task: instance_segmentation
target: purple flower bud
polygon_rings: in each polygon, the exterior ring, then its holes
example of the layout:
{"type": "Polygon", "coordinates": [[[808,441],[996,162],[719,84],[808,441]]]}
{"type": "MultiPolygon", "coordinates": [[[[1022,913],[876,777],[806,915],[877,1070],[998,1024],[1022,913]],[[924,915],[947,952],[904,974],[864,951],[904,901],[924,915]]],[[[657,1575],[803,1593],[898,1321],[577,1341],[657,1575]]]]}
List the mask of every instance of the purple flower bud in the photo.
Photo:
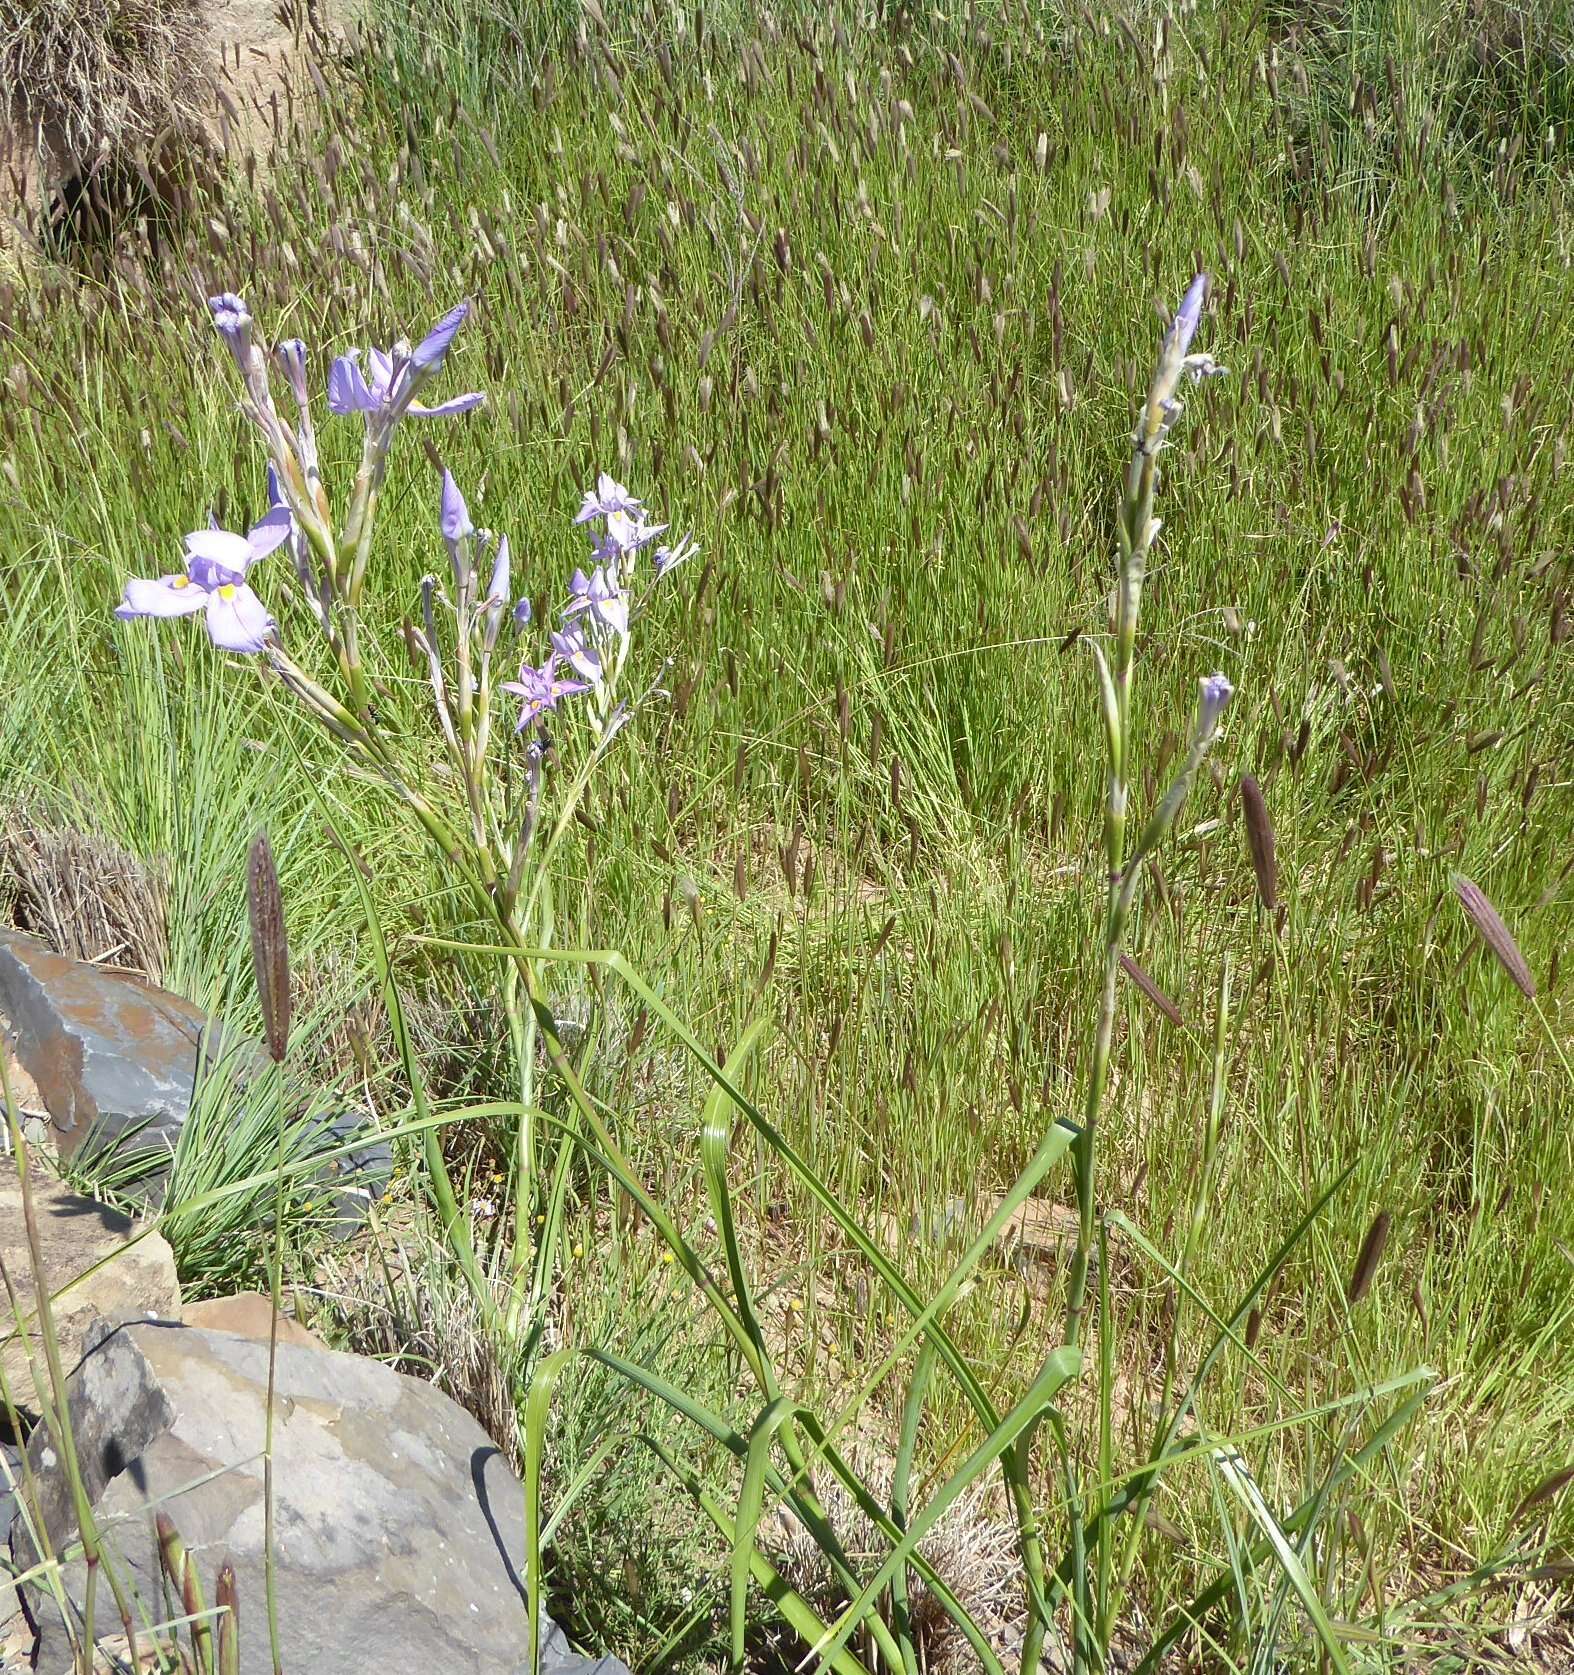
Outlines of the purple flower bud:
{"type": "Polygon", "coordinates": [[[1199,273],[1188,288],[1170,328],[1166,349],[1172,349],[1180,357],[1184,357],[1198,328],[1208,283],[1206,273],[1199,273]]]}
{"type": "Polygon", "coordinates": [[[510,585],[510,549],[507,535],[500,538],[489,582],[485,608],[483,650],[491,652],[495,646],[508,605],[510,585]]]}
{"type": "Polygon", "coordinates": [[[512,619],[516,630],[522,631],[532,621],[533,609],[530,599],[523,596],[515,605],[512,615],[512,619]]]}
{"type": "Polygon", "coordinates": [[[456,587],[463,587],[468,577],[468,558],[465,548],[473,529],[466,504],[451,473],[445,469],[442,480],[440,524],[442,536],[448,548],[455,576],[456,587]]]}
{"type": "Polygon", "coordinates": [[[307,380],[307,351],[305,343],[298,339],[281,340],[274,348],[274,358],[283,372],[297,403],[304,409],[309,404],[309,390],[307,380]]]}
{"type": "Polygon", "coordinates": [[[215,327],[226,342],[242,372],[250,371],[252,351],[251,328],[253,323],[245,302],[235,293],[223,293],[209,298],[209,305],[215,327]]]}
{"type": "Polygon", "coordinates": [[[664,545],[657,548],[653,557],[653,566],[655,574],[659,579],[697,554],[700,549],[690,536],[686,535],[671,546],[664,545]]]}
{"type": "Polygon", "coordinates": [[[1197,738],[1200,743],[1205,743],[1212,739],[1223,711],[1233,694],[1234,688],[1226,676],[1221,673],[1216,673],[1203,678],[1199,683],[1200,691],[1197,730],[1197,738]]]}

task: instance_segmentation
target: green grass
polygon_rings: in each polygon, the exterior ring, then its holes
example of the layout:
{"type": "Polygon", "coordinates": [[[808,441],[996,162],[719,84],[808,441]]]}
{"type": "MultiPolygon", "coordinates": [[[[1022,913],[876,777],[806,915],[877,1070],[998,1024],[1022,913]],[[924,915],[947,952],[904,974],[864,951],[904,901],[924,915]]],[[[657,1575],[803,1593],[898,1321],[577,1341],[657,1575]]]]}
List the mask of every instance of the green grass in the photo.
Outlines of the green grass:
{"type": "MultiPolygon", "coordinates": [[[[1133,952],[1189,1019],[1181,1033],[1128,990],[1104,1135],[1103,1199],[1173,1257],[1185,1232],[1208,1097],[1210,997],[1226,954],[1238,971],[1222,1137],[1194,1285],[1226,1308],[1340,1168],[1356,1170],[1265,1306],[1257,1356],[1207,1387],[1200,1416],[1213,1435],[1269,1425],[1425,1363],[1444,1375],[1425,1411],[1349,1499],[1363,1530],[1302,1555],[1333,1617],[1363,1619],[1460,1576],[1502,1549],[1523,1494],[1570,1456],[1574,1339],[1568,1002],[1555,966],[1570,923],[1570,424],[1574,291],[1567,42],[1466,62],[1452,6],[1357,7],[1277,44],[1254,9],[1217,0],[1169,18],[1031,32],[1018,18],[845,30],[794,22],[762,48],[726,18],[696,36],[621,14],[586,53],[481,10],[397,15],[330,124],[258,197],[211,205],[147,278],[41,276],[0,314],[1,784],[170,865],[172,986],[199,997],[245,989],[243,852],[257,825],[272,829],[298,958],[327,1016],[373,988],[355,897],[325,819],[363,854],[444,1095],[501,1098],[509,1083],[484,962],[441,968],[411,938],[465,926],[430,857],[283,699],[188,635],[110,620],[123,576],[167,566],[211,502],[234,523],[261,510],[261,478],[197,296],[235,285],[270,332],[308,337],[317,356],[419,327],[460,294],[481,303],[448,378],[492,394],[484,413],[431,434],[483,524],[507,529],[539,609],[579,554],[568,521],[596,468],[612,468],[706,546],[648,630],[671,660],[671,706],[649,712],[597,791],[559,892],[560,942],[622,949],[707,1044],[725,1047],[760,1006],[777,1025],[751,1091],[867,1225],[900,1225],[1005,1188],[1051,1119],[1076,1114],[1098,956],[1100,752],[1093,670],[1069,637],[1105,629],[1120,469],[1161,322],[1198,264],[1216,283],[1201,341],[1234,375],[1196,388],[1170,453],[1143,637],[1138,723],[1156,797],[1198,674],[1222,666],[1238,686],[1223,741],[1138,909],[1133,952]],[[1477,944],[1448,884],[1458,869],[1488,890],[1543,983],[1539,1018],[1477,944]],[[1279,842],[1283,927],[1257,908],[1236,784],[1261,780],[1279,842]],[[1407,89],[1370,128],[1351,117],[1350,77],[1377,78],[1388,49],[1407,89]],[[1379,1210],[1393,1230],[1370,1294],[1347,1307],[1345,1281],[1379,1210]]],[[[566,1586],[640,1667],[703,1668],[725,1642],[726,1567],[665,1574],[700,1538],[637,1510],[671,1494],[632,1459],[570,1508],[555,1534],[566,1586]],[[600,1605],[587,1573],[623,1541],[644,1584],[600,1605]]],[[[764,1152],[738,1149],[757,1283],[803,1299],[804,1386],[824,1386],[888,1334],[839,1238],[764,1152]]],[[[696,1235],[708,1213],[697,1144],[703,1088],[612,993],[597,1011],[587,1078],[663,1198],[696,1235]]],[[[1144,1622],[1193,1593],[1253,1530],[1200,1462],[1175,1478],[1138,1570],[1144,1622]]],[[[1059,1271],[994,1265],[957,1307],[953,1328],[992,1388],[1019,1390],[1042,1358],[1059,1271]]],[[[439,567],[435,478],[407,437],[390,480],[377,600],[388,630],[439,567]]],[[[575,1180],[568,1235],[597,1258],[564,1274],[570,1342],[627,1337],[590,1271],[653,1260],[588,1174],[575,1180]]],[[[1168,1283],[1135,1245],[1117,1240],[1111,1278],[1122,1378],[1158,1393],[1168,1283]]],[[[1242,1444],[1273,1508],[1311,1493],[1347,1439],[1341,1413],[1242,1444]]],[[[937,1384],[919,1468],[972,1447],[964,1407],[937,1384]]],[[[402,660],[379,669],[389,714],[425,749],[419,686],[402,660]]],[[[1419,1607],[1430,1632],[1511,1612],[1512,1591],[1419,1607]]],[[[922,1292],[956,1254],[892,1232],[891,1245],[922,1292]]],[[[1567,1497],[1539,1513],[1555,1546],[1574,1537],[1567,1497]]],[[[342,476],[360,439],[334,422],[326,449],[342,476]]],[[[467,1131],[446,1143],[484,1174],[491,1150],[467,1131]]],[[[569,1419],[563,1453],[584,1458],[594,1426],[569,1419]]],[[[308,639],[300,606],[279,611],[292,644],[308,639]]],[[[720,1349],[688,1348],[727,1390],[720,1349]]]]}

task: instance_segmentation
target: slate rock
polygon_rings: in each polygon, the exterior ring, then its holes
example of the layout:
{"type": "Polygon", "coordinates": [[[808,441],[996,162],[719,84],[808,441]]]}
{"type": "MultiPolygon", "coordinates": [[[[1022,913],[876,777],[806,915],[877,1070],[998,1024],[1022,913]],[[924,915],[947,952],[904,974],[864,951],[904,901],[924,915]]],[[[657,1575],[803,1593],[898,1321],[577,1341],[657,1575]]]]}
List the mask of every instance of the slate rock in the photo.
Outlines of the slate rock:
{"type": "MultiPolygon", "coordinates": [[[[36,938],[0,928],[0,1010],[11,1022],[15,1055],[34,1082],[51,1120],[60,1156],[70,1159],[87,1141],[166,1162],[191,1105],[198,1068],[218,1062],[230,1044],[197,1006],[142,981],[57,954],[36,938]]],[[[249,1044],[235,1043],[252,1058],[256,1050],[249,1044]]]]}
{"type": "Polygon", "coordinates": [[[391,1143],[374,1134],[367,1134],[368,1116],[355,1108],[310,1115],[302,1120],[303,1125],[318,1132],[317,1144],[324,1150],[333,1150],[366,1135],[365,1143],[356,1149],[324,1161],[318,1177],[331,1196],[334,1212],[329,1231],[340,1241],[350,1236],[365,1220],[369,1207],[382,1198],[392,1177],[394,1159],[391,1143]]]}
{"type": "MultiPolygon", "coordinates": [[[[94,1154],[114,1153],[118,1186],[154,1204],[161,1203],[170,1160],[193,1103],[198,1074],[228,1060],[225,1068],[241,1084],[265,1062],[260,1044],[224,1028],[188,1001],[136,978],[56,954],[36,938],[0,928],[0,1014],[10,1018],[13,1054],[46,1111],[58,1154],[68,1161],[87,1145],[94,1154]]],[[[333,1200],[332,1233],[341,1239],[355,1232],[392,1177],[393,1155],[389,1143],[371,1134],[359,1148],[324,1163],[320,1179],[333,1200]]],[[[303,1117],[300,1125],[318,1131],[315,1143],[325,1150],[350,1143],[367,1131],[367,1115],[348,1108],[303,1117]]]]}
{"type": "MultiPolygon", "coordinates": [[[[379,1669],[464,1671],[464,1675],[526,1675],[528,1628],[519,1565],[523,1549],[523,1494],[507,1463],[473,1419],[434,1387],[368,1359],[289,1342],[278,1350],[275,1432],[275,1542],[283,1667],[319,1675],[359,1675],[379,1669]]],[[[231,1562],[237,1574],[243,1675],[266,1675],[271,1666],[264,1602],[262,1469],[267,1343],[197,1327],[138,1323],[107,1332],[84,1359],[73,1380],[70,1409],[86,1448],[94,1503],[121,1575],[151,1609],[161,1598],[152,1516],[155,1501],[168,1511],[194,1559],[208,1600],[220,1565],[231,1562]]],[[[56,1545],[72,1534],[62,1471],[45,1460],[46,1437],[29,1441],[32,1463],[46,1481],[45,1522],[56,1545]]],[[[67,1675],[71,1654],[57,1615],[41,1592],[32,1601],[40,1630],[39,1675],[67,1675]]],[[[628,1675],[618,1660],[577,1658],[559,1633],[545,1635],[547,1675],[628,1675]]],[[[11,1532],[17,1567],[33,1562],[22,1519],[11,1532]]],[[[66,1566],[63,1582],[74,1601],[82,1598],[81,1562],[66,1566]]]]}
{"type": "MultiPolygon", "coordinates": [[[[179,1316],[181,1297],[172,1250],[161,1235],[147,1231],[130,1243],[138,1229],[130,1217],[72,1192],[34,1167],[29,1173],[46,1279],[54,1299],[53,1313],[65,1368],[69,1373],[83,1352],[86,1333],[95,1320],[119,1321],[154,1316],[170,1320],[179,1316]]],[[[34,1278],[20,1186],[13,1171],[0,1176],[0,1256],[30,1320],[29,1339],[39,1367],[43,1365],[42,1341],[33,1322],[34,1278]]],[[[29,1369],[27,1349],[9,1309],[0,1308],[0,1353],[14,1401],[31,1412],[41,1411],[29,1369]]]]}

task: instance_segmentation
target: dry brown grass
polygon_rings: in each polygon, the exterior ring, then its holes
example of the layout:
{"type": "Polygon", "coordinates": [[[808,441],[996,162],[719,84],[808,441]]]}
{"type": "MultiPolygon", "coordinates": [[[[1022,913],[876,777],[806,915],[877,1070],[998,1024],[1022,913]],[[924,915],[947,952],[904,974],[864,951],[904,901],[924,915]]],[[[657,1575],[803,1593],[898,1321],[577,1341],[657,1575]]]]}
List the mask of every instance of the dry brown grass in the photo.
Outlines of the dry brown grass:
{"type": "Polygon", "coordinates": [[[40,937],[60,954],[132,970],[158,984],[168,962],[165,879],[140,860],[102,838],[17,810],[0,817],[0,921],[40,937]]]}
{"type": "Polygon", "coordinates": [[[0,80],[9,90],[10,107],[0,125],[0,147],[29,156],[41,143],[49,170],[69,174],[90,170],[100,157],[155,159],[171,138],[186,138],[199,132],[205,87],[202,59],[206,39],[199,0],[0,0],[0,80]]]}

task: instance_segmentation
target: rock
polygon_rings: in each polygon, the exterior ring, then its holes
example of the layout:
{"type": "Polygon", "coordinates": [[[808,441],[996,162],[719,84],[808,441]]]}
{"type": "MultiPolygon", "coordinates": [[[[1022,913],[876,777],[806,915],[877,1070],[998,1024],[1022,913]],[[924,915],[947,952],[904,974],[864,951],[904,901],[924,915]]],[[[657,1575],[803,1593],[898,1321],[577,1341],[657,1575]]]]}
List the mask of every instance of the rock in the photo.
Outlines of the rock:
{"type": "MultiPolygon", "coordinates": [[[[56,954],[36,938],[0,929],[0,1013],[9,1019],[14,1058],[29,1081],[16,1092],[25,1113],[32,1099],[45,1110],[59,1156],[69,1160],[85,1147],[114,1153],[116,1186],[150,1200],[159,1200],[182,1125],[191,1111],[199,1070],[232,1074],[240,1085],[264,1063],[261,1045],[226,1029],[189,1002],[141,980],[56,954]]],[[[392,1177],[393,1157],[389,1142],[368,1134],[362,1146],[324,1163],[320,1179],[334,1202],[333,1232],[341,1239],[357,1229],[392,1177]]],[[[346,1145],[364,1133],[369,1119],[356,1109],[342,1109],[299,1119],[312,1138],[300,1142],[323,1151],[346,1145]]]]}
{"type": "MultiPolygon", "coordinates": [[[[278,1350],[275,1434],[275,1549],[283,1668],[321,1675],[361,1675],[366,1669],[452,1669],[470,1675],[525,1675],[529,1638],[519,1568],[523,1547],[523,1496],[518,1481],[475,1421],[436,1388],[366,1359],[290,1342],[278,1350]]],[[[118,1573],[157,1617],[160,1585],[150,1512],[155,1501],[168,1511],[194,1559],[208,1601],[221,1563],[232,1562],[238,1581],[242,1675],[265,1675],[271,1667],[264,1599],[262,1469],[267,1344],[203,1327],[138,1323],[107,1332],[84,1359],[73,1380],[70,1411],[86,1446],[84,1467],[118,1573]],[[121,1438],[113,1463],[101,1442],[121,1438]]],[[[72,1534],[59,1463],[46,1463],[47,1439],[35,1434],[28,1449],[42,1480],[45,1526],[57,1547],[72,1534]]],[[[46,1593],[31,1598],[40,1630],[39,1675],[66,1675],[70,1648],[46,1593]]],[[[548,1675],[628,1675],[618,1660],[576,1658],[556,1632],[546,1640],[548,1675]]],[[[19,1569],[35,1562],[22,1519],[13,1526],[13,1556],[19,1569]]],[[[73,1599],[81,1600],[85,1574],[79,1561],[66,1567],[62,1580],[73,1599]]]]}
{"type": "MultiPolygon", "coordinates": [[[[267,1344],[270,1337],[272,1310],[270,1297],[256,1292],[247,1292],[185,1305],[179,1314],[183,1324],[238,1336],[267,1344]]],[[[281,1315],[278,1332],[278,1342],[323,1349],[327,1347],[317,1336],[289,1316],[281,1315]]]]}
{"type": "MultiPolygon", "coordinates": [[[[391,1143],[371,1133],[359,1148],[325,1161],[318,1177],[331,1194],[335,1211],[331,1227],[332,1236],[341,1240],[351,1235],[365,1220],[369,1207],[381,1198],[391,1180],[394,1160],[391,1143]]],[[[368,1117],[354,1108],[307,1117],[303,1121],[320,1135],[321,1148],[328,1151],[351,1142],[367,1131],[368,1117]]]]}
{"type": "MultiPolygon", "coordinates": [[[[16,1056],[32,1079],[51,1120],[61,1156],[69,1159],[89,1140],[146,1160],[149,1174],[172,1153],[180,1126],[189,1112],[199,1066],[216,1064],[228,1048],[222,1032],[191,1003],[138,980],[55,954],[35,938],[0,929],[0,1009],[11,1021],[16,1056]]],[[[236,1048],[254,1058],[256,1047],[236,1042],[236,1048]]]]}
{"type": "MultiPolygon", "coordinates": [[[[178,1318],[181,1300],[172,1251],[162,1236],[150,1232],[128,1244],[136,1230],[130,1217],[70,1191],[34,1167],[30,1177],[47,1281],[56,1299],[53,1310],[65,1369],[69,1372],[83,1353],[87,1332],[95,1320],[119,1321],[152,1317],[178,1318]]],[[[33,1271],[19,1184],[10,1168],[0,1182],[0,1256],[31,1322],[33,1314],[33,1271]]],[[[4,1372],[18,1405],[39,1411],[25,1348],[8,1307],[0,1311],[4,1372]]],[[[42,1343],[35,1328],[29,1335],[42,1372],[42,1343]]]]}

